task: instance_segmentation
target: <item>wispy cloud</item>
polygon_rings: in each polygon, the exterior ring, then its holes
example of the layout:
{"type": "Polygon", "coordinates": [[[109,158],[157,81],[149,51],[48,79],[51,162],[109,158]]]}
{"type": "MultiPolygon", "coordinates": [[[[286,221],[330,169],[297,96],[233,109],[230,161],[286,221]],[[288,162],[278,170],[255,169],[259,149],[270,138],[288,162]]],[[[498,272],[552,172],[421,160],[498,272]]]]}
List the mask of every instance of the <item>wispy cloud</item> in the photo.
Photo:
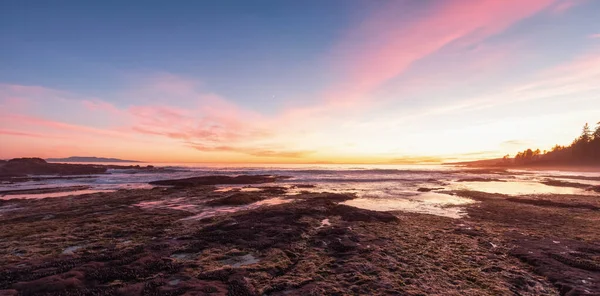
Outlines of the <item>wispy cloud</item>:
{"type": "Polygon", "coordinates": [[[90,134],[104,136],[108,136],[120,138],[130,138],[130,135],[121,132],[110,130],[90,127],[81,125],[71,124],[63,122],[50,120],[33,116],[17,115],[4,115],[0,120],[1,126],[7,126],[37,128],[37,129],[44,128],[57,132],[70,132],[84,134],[90,134]]]}
{"type": "Polygon", "coordinates": [[[17,136],[21,136],[37,138],[45,138],[50,137],[50,136],[38,133],[25,132],[21,131],[9,130],[4,129],[0,129],[0,135],[17,136]]]}
{"type": "Polygon", "coordinates": [[[595,51],[579,56],[570,61],[565,62],[560,65],[539,72],[523,82],[507,86],[502,89],[490,90],[490,94],[477,96],[454,101],[447,105],[437,106],[420,113],[416,113],[411,116],[402,118],[401,121],[408,121],[420,118],[450,113],[456,113],[479,110],[503,105],[514,104],[520,102],[541,100],[559,96],[574,95],[597,90],[600,90],[600,84],[596,83],[600,80],[600,51],[595,51]]]}
{"type": "Polygon", "coordinates": [[[364,99],[367,94],[391,79],[403,73],[414,63],[453,43],[459,43],[463,46],[470,46],[492,35],[499,33],[519,21],[535,14],[552,4],[553,0],[507,1],[486,0],[482,1],[448,1],[438,2],[436,6],[430,7],[427,14],[408,23],[398,16],[404,2],[392,1],[363,22],[361,26],[351,31],[338,47],[340,67],[347,73],[339,84],[334,85],[325,94],[327,100],[342,104],[353,103],[364,99]]]}
{"type": "Polygon", "coordinates": [[[396,158],[385,161],[386,163],[395,164],[412,164],[433,163],[441,163],[445,160],[443,158],[434,156],[426,157],[428,156],[403,156],[405,157],[396,158]]]}
{"type": "Polygon", "coordinates": [[[562,1],[557,1],[551,8],[554,13],[556,13],[560,14],[564,13],[570,9],[587,1],[588,0],[560,0],[562,1]]]}
{"type": "Polygon", "coordinates": [[[529,143],[528,141],[518,140],[509,140],[501,143],[501,145],[510,146],[521,146],[528,145],[529,143]]]}

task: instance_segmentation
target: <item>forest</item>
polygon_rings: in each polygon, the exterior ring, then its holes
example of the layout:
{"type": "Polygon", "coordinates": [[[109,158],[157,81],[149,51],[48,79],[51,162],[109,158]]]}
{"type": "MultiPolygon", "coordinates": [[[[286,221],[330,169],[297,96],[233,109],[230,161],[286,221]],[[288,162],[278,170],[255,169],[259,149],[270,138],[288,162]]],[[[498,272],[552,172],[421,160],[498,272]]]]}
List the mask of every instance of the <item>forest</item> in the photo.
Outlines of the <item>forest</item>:
{"type": "Polygon", "coordinates": [[[517,153],[514,158],[510,158],[510,154],[503,157],[504,164],[523,165],[595,165],[600,164],[600,122],[598,122],[594,131],[587,122],[583,127],[580,136],[574,139],[572,143],[568,146],[555,145],[550,151],[544,151],[528,149],[524,151],[517,153]]]}

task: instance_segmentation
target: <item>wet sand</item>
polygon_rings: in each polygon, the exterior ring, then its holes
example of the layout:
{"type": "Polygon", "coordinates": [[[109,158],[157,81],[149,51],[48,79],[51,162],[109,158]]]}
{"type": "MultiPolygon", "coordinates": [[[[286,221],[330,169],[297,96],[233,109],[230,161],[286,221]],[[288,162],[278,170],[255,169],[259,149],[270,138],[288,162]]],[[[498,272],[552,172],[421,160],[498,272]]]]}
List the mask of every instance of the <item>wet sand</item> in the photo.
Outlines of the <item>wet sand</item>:
{"type": "Polygon", "coordinates": [[[376,211],[354,207],[361,198],[351,194],[317,193],[318,189],[310,186],[301,190],[277,185],[268,180],[270,186],[253,185],[251,189],[236,188],[223,190],[211,185],[190,185],[174,188],[135,189],[57,198],[0,200],[0,295],[51,293],[58,295],[407,295],[600,295],[600,198],[596,195],[549,194],[541,195],[509,195],[461,190],[436,190],[424,199],[447,197],[450,202],[445,206],[465,214],[453,218],[386,208],[393,211],[376,211]]]}

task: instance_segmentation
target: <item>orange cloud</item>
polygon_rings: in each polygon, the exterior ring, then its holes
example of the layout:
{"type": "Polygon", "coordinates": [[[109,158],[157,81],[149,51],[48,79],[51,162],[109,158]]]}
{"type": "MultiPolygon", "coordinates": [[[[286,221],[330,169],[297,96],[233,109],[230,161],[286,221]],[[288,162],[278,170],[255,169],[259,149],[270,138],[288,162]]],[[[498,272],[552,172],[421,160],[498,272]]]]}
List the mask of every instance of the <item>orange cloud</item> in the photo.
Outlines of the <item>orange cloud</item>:
{"type": "Polygon", "coordinates": [[[316,151],[302,150],[290,150],[274,149],[266,148],[244,147],[222,146],[218,146],[210,147],[193,143],[189,145],[197,150],[205,152],[223,151],[228,152],[234,152],[246,154],[253,156],[262,157],[294,158],[303,158],[309,155],[314,153],[316,151]]]}

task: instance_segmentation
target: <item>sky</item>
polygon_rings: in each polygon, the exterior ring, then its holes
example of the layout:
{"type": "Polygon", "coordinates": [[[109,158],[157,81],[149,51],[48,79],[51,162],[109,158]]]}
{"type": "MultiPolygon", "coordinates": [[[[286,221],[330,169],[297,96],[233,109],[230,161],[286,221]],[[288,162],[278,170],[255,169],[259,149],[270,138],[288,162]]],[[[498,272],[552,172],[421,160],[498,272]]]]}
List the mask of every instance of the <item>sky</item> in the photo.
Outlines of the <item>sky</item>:
{"type": "Polygon", "coordinates": [[[600,122],[600,0],[420,0],[368,1],[364,0],[248,1],[80,1],[0,0],[0,158],[37,157],[99,156],[155,162],[267,163],[435,163],[500,157],[529,148],[549,149],[556,144],[567,145],[578,135],[584,123],[600,122]]]}

